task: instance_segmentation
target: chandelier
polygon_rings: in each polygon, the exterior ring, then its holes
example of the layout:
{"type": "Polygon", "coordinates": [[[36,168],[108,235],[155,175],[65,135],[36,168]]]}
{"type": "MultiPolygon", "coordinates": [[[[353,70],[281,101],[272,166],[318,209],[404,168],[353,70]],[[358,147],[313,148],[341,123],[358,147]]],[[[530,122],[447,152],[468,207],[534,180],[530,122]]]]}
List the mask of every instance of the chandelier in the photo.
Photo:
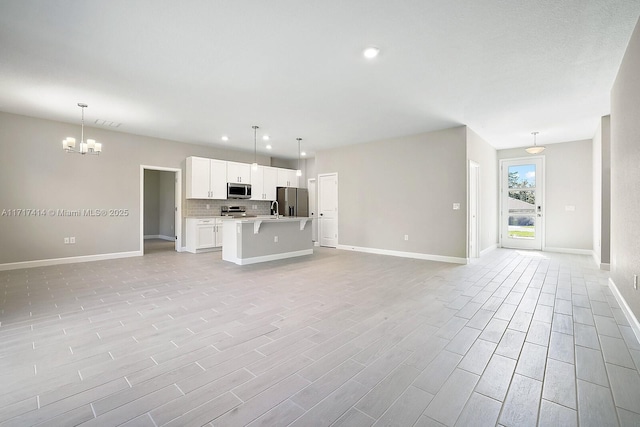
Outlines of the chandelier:
{"type": "Polygon", "coordinates": [[[76,147],[76,139],[72,137],[68,137],[62,141],[64,150],[69,153],[78,153],[83,155],[87,154],[98,155],[102,152],[102,144],[97,142],[93,139],[84,140],[84,109],[89,105],[82,103],[77,104],[82,110],[81,135],[81,139],[78,150],[76,147]]]}

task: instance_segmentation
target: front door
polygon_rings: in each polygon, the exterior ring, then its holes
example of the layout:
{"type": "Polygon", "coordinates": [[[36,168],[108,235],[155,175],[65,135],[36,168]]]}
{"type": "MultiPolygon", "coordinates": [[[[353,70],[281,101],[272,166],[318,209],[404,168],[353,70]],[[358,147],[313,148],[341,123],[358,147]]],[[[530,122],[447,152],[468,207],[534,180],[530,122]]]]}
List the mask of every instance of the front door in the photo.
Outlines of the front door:
{"type": "Polygon", "coordinates": [[[541,250],[544,230],[543,203],[543,158],[539,157],[532,158],[505,160],[501,160],[501,245],[508,248],[541,250]]]}
{"type": "Polygon", "coordinates": [[[319,210],[319,220],[320,246],[332,247],[336,247],[338,243],[338,178],[336,173],[331,174],[322,174],[318,176],[319,210]]]}

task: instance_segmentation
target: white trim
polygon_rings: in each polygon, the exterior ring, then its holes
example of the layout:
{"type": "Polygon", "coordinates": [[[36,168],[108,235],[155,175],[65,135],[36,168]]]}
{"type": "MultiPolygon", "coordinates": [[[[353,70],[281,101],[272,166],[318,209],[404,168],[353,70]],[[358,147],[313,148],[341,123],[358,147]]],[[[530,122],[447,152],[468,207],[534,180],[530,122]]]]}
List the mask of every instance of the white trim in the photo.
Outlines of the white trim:
{"type": "Polygon", "coordinates": [[[170,241],[175,241],[175,237],[171,236],[161,235],[144,235],[144,238],[145,240],[150,239],[160,239],[170,241]]]}
{"type": "Polygon", "coordinates": [[[47,266],[63,264],[97,261],[134,257],[143,255],[142,251],[132,251],[128,252],[124,252],[103,254],[89,255],[70,257],[17,262],[0,264],[0,271],[2,271],[47,266]]]}
{"type": "Polygon", "coordinates": [[[619,304],[635,335],[638,341],[640,342],[640,323],[628,305],[626,301],[619,291],[611,277],[608,280],[609,287],[614,295],[619,304]]]}
{"type": "Polygon", "coordinates": [[[468,264],[469,260],[466,258],[453,257],[437,255],[409,252],[361,247],[346,245],[338,245],[337,249],[385,255],[401,257],[434,261],[462,264],[468,264]]]}
{"type": "Polygon", "coordinates": [[[498,248],[498,244],[496,243],[480,251],[480,255],[481,257],[494,250],[498,248]]]}
{"type": "Polygon", "coordinates": [[[543,251],[543,252],[547,252],[562,253],[572,254],[585,255],[592,256],[593,252],[592,250],[586,249],[561,248],[545,247],[544,246],[543,251]]]}
{"type": "Polygon", "coordinates": [[[233,262],[238,265],[246,265],[264,262],[277,260],[295,257],[309,255],[313,255],[313,249],[308,249],[304,250],[296,251],[291,252],[268,255],[248,258],[237,258],[230,262],[233,262]]]}
{"type": "Polygon", "coordinates": [[[177,252],[182,252],[181,244],[182,240],[182,169],[147,165],[140,165],[140,243],[139,250],[143,255],[144,251],[144,170],[152,170],[173,172],[175,177],[175,220],[174,229],[176,238],[175,239],[175,247],[177,252]]]}

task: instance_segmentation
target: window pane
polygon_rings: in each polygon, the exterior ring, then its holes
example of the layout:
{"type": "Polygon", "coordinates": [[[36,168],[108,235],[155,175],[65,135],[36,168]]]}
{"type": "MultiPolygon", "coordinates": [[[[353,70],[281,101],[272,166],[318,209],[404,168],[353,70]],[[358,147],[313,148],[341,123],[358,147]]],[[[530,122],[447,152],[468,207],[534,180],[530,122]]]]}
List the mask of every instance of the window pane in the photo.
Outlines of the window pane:
{"type": "Polygon", "coordinates": [[[511,238],[527,239],[531,239],[535,238],[535,215],[515,215],[509,216],[508,229],[508,236],[511,238]]]}
{"type": "Polygon", "coordinates": [[[508,207],[509,213],[535,213],[535,190],[509,190],[508,207]]]}
{"type": "Polygon", "coordinates": [[[536,173],[536,166],[533,164],[529,164],[527,165],[509,166],[508,171],[508,184],[509,188],[535,188],[536,181],[535,177],[536,173]]]}

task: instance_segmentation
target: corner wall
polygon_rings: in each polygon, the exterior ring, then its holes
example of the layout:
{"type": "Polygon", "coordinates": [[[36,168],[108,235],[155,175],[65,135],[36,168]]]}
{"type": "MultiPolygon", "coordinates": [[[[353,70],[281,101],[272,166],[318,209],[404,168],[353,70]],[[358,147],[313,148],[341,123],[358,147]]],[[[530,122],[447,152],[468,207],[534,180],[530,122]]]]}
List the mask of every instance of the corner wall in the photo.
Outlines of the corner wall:
{"type": "Polygon", "coordinates": [[[640,290],[634,290],[633,283],[634,274],[640,275],[640,198],[637,193],[640,186],[640,103],[640,40],[640,21],[636,26],[619,69],[611,94],[611,279],[637,319],[640,318],[640,290]]]}
{"type": "Polygon", "coordinates": [[[499,180],[497,152],[492,146],[473,131],[467,127],[467,156],[468,160],[473,161],[480,165],[480,192],[479,196],[480,220],[481,235],[480,236],[480,251],[494,248],[498,245],[499,228],[498,214],[499,208],[499,180]]]}
{"type": "Polygon", "coordinates": [[[316,153],[315,169],[317,174],[338,172],[339,222],[339,244],[345,246],[465,259],[467,252],[466,234],[467,224],[467,182],[466,147],[467,131],[465,125],[445,130],[321,151],[316,153]],[[460,203],[460,210],[452,210],[453,202],[460,203]],[[410,238],[405,242],[404,235],[410,238]]]}

